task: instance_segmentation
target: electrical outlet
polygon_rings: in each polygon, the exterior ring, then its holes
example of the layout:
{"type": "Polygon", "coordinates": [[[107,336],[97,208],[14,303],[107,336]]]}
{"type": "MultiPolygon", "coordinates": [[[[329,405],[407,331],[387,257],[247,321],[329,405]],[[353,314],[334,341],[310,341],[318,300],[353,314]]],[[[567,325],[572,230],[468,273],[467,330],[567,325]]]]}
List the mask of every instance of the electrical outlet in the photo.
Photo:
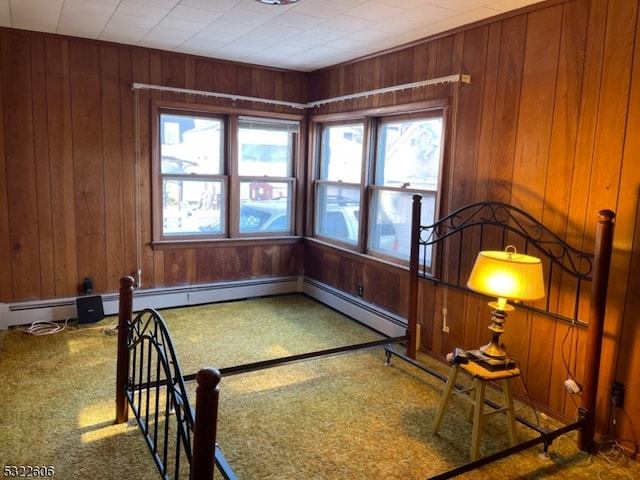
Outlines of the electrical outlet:
{"type": "Polygon", "coordinates": [[[614,381],[612,385],[611,396],[611,405],[622,408],[624,403],[625,388],[623,383],[616,381],[614,381]]]}
{"type": "Polygon", "coordinates": [[[445,333],[449,333],[449,327],[447,323],[447,308],[442,308],[442,332],[445,333]]]}
{"type": "Polygon", "coordinates": [[[362,297],[364,293],[364,286],[362,283],[358,283],[357,286],[357,293],[358,297],[362,297]]]}
{"type": "Polygon", "coordinates": [[[573,394],[577,394],[581,392],[582,388],[583,387],[572,379],[567,379],[564,383],[566,389],[569,393],[573,394]]]}

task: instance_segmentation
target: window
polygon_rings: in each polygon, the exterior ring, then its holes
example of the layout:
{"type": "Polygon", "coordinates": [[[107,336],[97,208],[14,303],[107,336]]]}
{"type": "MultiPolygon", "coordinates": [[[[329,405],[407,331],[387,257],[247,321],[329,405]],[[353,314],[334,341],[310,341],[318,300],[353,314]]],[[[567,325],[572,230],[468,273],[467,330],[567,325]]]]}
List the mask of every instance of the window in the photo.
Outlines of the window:
{"type": "Polygon", "coordinates": [[[293,172],[297,149],[298,123],[257,118],[241,117],[239,121],[238,136],[238,172],[240,187],[240,211],[239,234],[272,233],[277,232],[289,234],[292,230],[292,200],[294,189],[294,181],[293,172]]]}
{"type": "Polygon", "coordinates": [[[156,240],[213,239],[255,236],[291,235],[293,231],[293,195],[295,191],[295,174],[298,155],[299,121],[232,115],[222,115],[158,109],[158,165],[154,193],[157,218],[154,231],[156,240]]]}
{"type": "Polygon", "coordinates": [[[315,222],[314,235],[321,239],[376,256],[395,259],[404,262],[409,260],[412,205],[412,197],[417,193],[422,195],[422,225],[434,222],[439,188],[443,141],[444,109],[440,108],[405,114],[393,114],[377,117],[371,117],[348,123],[318,123],[318,173],[315,185],[315,222]]]}
{"type": "Polygon", "coordinates": [[[316,185],[316,211],[315,234],[336,241],[356,246],[358,242],[360,227],[359,219],[363,154],[363,134],[364,128],[362,123],[351,123],[340,125],[330,125],[325,127],[322,132],[322,142],[320,150],[321,159],[319,180],[316,185]]]}
{"type": "Polygon", "coordinates": [[[226,197],[226,177],[223,173],[224,121],[220,118],[213,117],[160,113],[160,173],[162,188],[162,237],[173,237],[222,233],[221,220],[225,214],[225,204],[220,201],[226,197]]]}
{"type": "Polygon", "coordinates": [[[371,190],[371,219],[368,240],[368,249],[407,260],[410,253],[410,236],[413,194],[422,194],[422,225],[428,225],[434,222],[440,170],[443,120],[442,112],[435,114],[419,114],[404,118],[381,118],[377,123],[376,135],[377,139],[374,155],[375,177],[371,190]],[[388,237],[394,228],[397,241],[393,244],[388,237]]]}

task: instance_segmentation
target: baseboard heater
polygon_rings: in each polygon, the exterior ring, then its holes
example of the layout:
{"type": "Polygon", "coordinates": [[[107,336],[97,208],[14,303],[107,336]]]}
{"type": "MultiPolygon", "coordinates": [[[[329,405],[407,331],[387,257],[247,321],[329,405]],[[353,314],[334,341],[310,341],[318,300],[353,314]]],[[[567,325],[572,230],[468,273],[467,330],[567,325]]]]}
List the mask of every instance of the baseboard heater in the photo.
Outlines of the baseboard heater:
{"type": "Polygon", "coordinates": [[[305,277],[303,284],[303,292],[311,297],[332,308],[383,334],[393,338],[405,335],[407,330],[407,320],[394,313],[350,295],[342,291],[320,282],[305,277]]]}
{"type": "MultiPolygon", "coordinates": [[[[160,309],[220,302],[275,295],[294,293],[304,293],[322,303],[385,335],[395,338],[405,334],[407,326],[406,319],[323,283],[297,276],[266,278],[192,286],[135,290],[133,312],[149,308],[160,309]]],[[[0,330],[5,330],[11,327],[30,324],[40,321],[61,321],[77,318],[76,297],[62,299],[0,304],[0,330]]],[[[102,294],[102,305],[105,316],[118,314],[119,293],[102,294]]]]}
{"type": "MultiPolygon", "coordinates": [[[[152,308],[159,309],[219,302],[274,295],[300,292],[302,279],[296,276],[258,279],[191,286],[135,290],[133,310],[139,311],[145,308],[152,308]]],[[[7,304],[0,304],[0,330],[5,330],[14,326],[29,325],[35,322],[48,321],[60,321],[77,318],[76,297],[51,300],[45,300],[7,304]]],[[[102,303],[104,315],[117,315],[119,306],[119,293],[102,295],[102,303]]]]}

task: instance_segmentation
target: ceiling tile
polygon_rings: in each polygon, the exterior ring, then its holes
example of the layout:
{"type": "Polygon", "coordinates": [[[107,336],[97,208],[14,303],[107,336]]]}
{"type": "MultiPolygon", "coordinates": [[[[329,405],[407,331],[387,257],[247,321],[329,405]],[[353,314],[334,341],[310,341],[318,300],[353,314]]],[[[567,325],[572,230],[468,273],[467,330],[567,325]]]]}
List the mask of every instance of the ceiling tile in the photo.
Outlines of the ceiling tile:
{"type": "Polygon", "coordinates": [[[230,60],[247,61],[260,65],[311,71],[385,50],[507,11],[541,1],[540,0],[303,0],[297,4],[282,6],[261,4],[253,0],[0,0],[0,26],[45,32],[58,33],[125,44],[137,45],[230,60]]]}

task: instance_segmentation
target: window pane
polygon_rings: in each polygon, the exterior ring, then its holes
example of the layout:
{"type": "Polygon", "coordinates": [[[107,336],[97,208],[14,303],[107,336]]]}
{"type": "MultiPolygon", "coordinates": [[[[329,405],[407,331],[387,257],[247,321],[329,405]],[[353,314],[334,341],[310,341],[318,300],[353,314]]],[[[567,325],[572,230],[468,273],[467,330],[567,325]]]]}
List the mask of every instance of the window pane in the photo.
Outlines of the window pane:
{"type": "Polygon", "coordinates": [[[224,216],[224,204],[220,201],[224,194],[224,183],[220,181],[186,180],[181,177],[165,176],[163,180],[163,235],[167,236],[188,235],[201,235],[218,234],[223,232],[223,226],[221,220],[224,216]]]}
{"type": "MultiPolygon", "coordinates": [[[[414,192],[403,192],[374,189],[372,195],[371,217],[376,221],[370,222],[369,235],[369,249],[371,250],[409,260],[410,251],[412,206],[414,192]]],[[[421,225],[431,225],[435,217],[435,194],[423,194],[421,214],[421,225]]]]}
{"type": "Polygon", "coordinates": [[[441,153],[442,121],[441,117],[427,119],[384,122],[379,126],[376,171],[376,184],[387,186],[399,186],[404,185],[412,188],[436,190],[438,183],[441,153]]]}
{"type": "Polygon", "coordinates": [[[318,198],[316,216],[316,234],[325,236],[354,245],[358,245],[360,197],[360,189],[355,187],[348,187],[340,185],[322,184],[318,186],[318,198]]]}
{"type": "Polygon", "coordinates": [[[240,204],[240,208],[239,229],[240,233],[267,233],[272,232],[276,233],[291,232],[291,204],[287,196],[277,200],[268,200],[248,201],[240,204]]]}
{"type": "Polygon", "coordinates": [[[282,181],[270,181],[256,180],[252,181],[242,181],[240,184],[240,201],[275,200],[283,198],[291,198],[291,191],[293,186],[292,182],[282,181]]]}
{"type": "Polygon", "coordinates": [[[321,169],[320,180],[340,181],[348,183],[361,183],[361,176],[363,145],[363,127],[360,123],[351,125],[327,126],[323,129],[322,136],[321,163],[321,169]]]}
{"type": "Polygon", "coordinates": [[[238,140],[238,171],[241,176],[259,176],[288,177],[292,176],[294,155],[296,151],[296,146],[298,130],[298,123],[280,122],[273,120],[242,118],[239,123],[238,140]]]}
{"type": "Polygon", "coordinates": [[[223,125],[221,120],[213,118],[167,114],[162,113],[160,117],[161,157],[161,174],[222,174],[222,151],[223,125]]]}

